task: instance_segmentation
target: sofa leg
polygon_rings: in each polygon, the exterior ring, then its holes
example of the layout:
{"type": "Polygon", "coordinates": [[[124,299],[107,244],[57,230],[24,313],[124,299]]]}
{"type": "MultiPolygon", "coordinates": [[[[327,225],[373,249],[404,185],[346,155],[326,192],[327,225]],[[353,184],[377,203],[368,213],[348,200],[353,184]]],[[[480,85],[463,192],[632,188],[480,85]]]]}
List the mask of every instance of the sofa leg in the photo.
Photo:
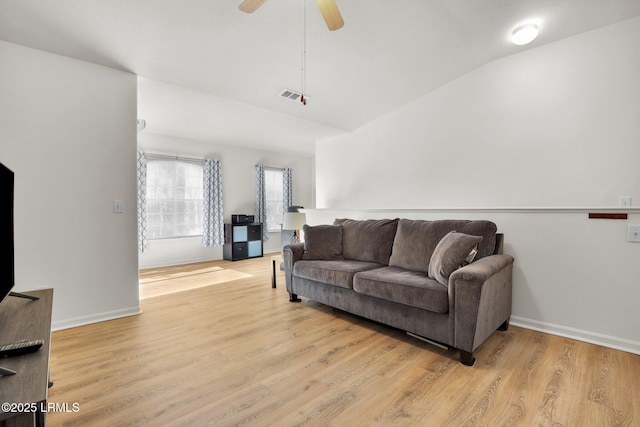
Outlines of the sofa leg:
{"type": "Polygon", "coordinates": [[[466,366],[473,366],[475,362],[475,358],[473,356],[472,352],[468,352],[466,351],[460,350],[460,363],[466,366]]]}
{"type": "Polygon", "coordinates": [[[507,319],[504,323],[499,326],[498,329],[500,331],[507,331],[509,327],[509,319],[507,319]]]}
{"type": "Polygon", "coordinates": [[[289,293],[290,297],[289,301],[292,302],[301,302],[301,299],[294,293],[289,293]]]}

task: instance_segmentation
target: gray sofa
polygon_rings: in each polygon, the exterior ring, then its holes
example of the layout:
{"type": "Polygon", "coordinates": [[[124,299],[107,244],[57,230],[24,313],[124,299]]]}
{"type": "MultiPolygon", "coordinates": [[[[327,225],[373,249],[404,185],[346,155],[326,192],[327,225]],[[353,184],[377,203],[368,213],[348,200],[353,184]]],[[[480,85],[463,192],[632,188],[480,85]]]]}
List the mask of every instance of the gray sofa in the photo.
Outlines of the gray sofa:
{"type": "Polygon", "coordinates": [[[369,319],[391,326],[459,351],[461,363],[471,366],[474,362],[473,352],[497,329],[506,330],[511,313],[513,257],[502,253],[502,234],[496,234],[497,226],[489,221],[445,220],[430,221],[402,219],[368,220],[336,219],[334,224],[304,228],[305,242],[283,247],[283,257],[287,291],[292,302],[300,302],[299,296],[369,319]]]}

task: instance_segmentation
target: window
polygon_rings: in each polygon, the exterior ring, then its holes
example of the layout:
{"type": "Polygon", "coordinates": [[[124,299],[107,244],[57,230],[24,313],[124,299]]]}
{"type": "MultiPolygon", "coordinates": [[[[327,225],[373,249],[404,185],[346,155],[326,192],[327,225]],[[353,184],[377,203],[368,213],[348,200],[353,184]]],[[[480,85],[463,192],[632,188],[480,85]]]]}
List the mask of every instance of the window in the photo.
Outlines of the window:
{"type": "Polygon", "coordinates": [[[202,235],[203,225],[203,172],[202,165],[177,161],[149,160],[147,164],[147,231],[149,239],[156,239],[202,235]]]}
{"type": "Polygon", "coordinates": [[[283,171],[278,169],[265,169],[265,182],[267,223],[266,226],[268,231],[280,231],[283,220],[284,209],[283,194],[283,171]]]}

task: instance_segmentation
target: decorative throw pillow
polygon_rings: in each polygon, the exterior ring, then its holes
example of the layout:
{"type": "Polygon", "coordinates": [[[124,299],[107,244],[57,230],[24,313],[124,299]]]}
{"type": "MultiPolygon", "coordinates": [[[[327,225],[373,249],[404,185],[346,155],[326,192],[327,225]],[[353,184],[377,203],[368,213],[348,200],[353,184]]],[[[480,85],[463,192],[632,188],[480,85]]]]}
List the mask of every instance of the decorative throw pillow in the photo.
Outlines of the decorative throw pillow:
{"type": "Polygon", "coordinates": [[[442,284],[446,286],[450,275],[463,264],[466,258],[470,256],[471,252],[475,250],[483,237],[469,235],[452,231],[445,235],[437,245],[431,258],[428,270],[428,275],[442,284]]]}
{"type": "Polygon", "coordinates": [[[480,245],[476,245],[470,252],[463,262],[463,266],[471,263],[476,259],[478,252],[478,246],[480,245]]]}
{"type": "Polygon", "coordinates": [[[303,229],[304,233],[304,252],[302,258],[304,260],[340,260],[344,259],[342,255],[342,225],[326,225],[312,226],[304,225],[303,229]]]}

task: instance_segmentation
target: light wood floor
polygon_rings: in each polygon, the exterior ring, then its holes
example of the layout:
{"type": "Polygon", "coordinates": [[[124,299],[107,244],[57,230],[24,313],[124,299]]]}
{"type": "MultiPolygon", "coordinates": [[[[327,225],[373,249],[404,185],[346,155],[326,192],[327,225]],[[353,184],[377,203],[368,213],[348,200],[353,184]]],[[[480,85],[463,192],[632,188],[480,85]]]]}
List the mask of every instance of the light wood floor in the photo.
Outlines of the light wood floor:
{"type": "Polygon", "coordinates": [[[409,337],[402,332],[330,310],[327,306],[289,303],[281,272],[277,289],[270,288],[271,259],[267,257],[231,263],[224,261],[143,272],[144,281],[170,282],[177,275],[183,282],[187,276],[202,284],[202,277],[193,271],[228,269],[250,276],[142,300],[142,315],[57,332],[53,333],[51,375],[54,384],[48,402],[80,406],[78,411],[48,413],[48,426],[342,426],[640,426],[640,356],[511,326],[507,332],[496,332],[476,353],[477,361],[474,367],[462,367],[455,352],[440,349],[409,337]]]}

